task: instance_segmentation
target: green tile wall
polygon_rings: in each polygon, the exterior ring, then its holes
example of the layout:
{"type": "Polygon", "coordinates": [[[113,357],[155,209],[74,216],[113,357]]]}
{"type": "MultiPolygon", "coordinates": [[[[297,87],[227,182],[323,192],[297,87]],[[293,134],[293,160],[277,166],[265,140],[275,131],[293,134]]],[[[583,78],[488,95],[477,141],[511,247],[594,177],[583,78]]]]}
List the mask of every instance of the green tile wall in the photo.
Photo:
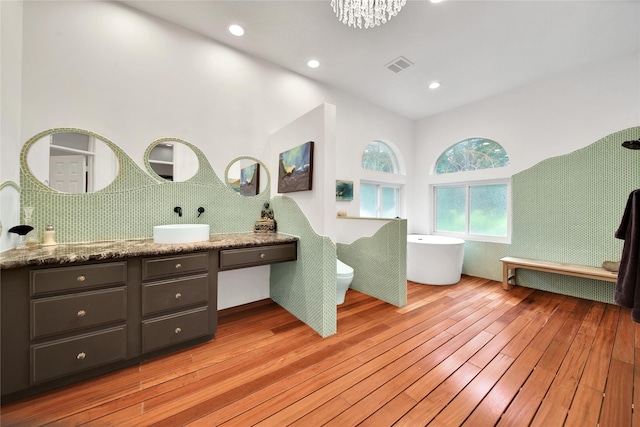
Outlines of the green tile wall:
{"type": "MultiPolygon", "coordinates": [[[[81,132],[90,134],[104,141],[115,153],[119,163],[119,173],[114,182],[102,190],[89,194],[65,194],[53,190],[36,180],[28,171],[26,163],[26,149],[22,150],[20,175],[22,191],[21,196],[21,206],[34,206],[33,225],[40,236],[47,224],[55,225],[56,239],[60,243],[139,238],[151,238],[154,225],[170,223],[210,223],[212,233],[251,231],[260,214],[263,203],[269,199],[270,187],[256,197],[245,197],[228,188],[216,175],[205,156],[197,147],[183,141],[193,149],[199,159],[200,167],[196,175],[186,182],[171,182],[154,178],[135,163],[115,144],[102,136],[87,131],[75,129],[55,129],[60,132],[81,132]],[[181,218],[172,211],[175,206],[182,206],[184,214],[181,218]],[[201,205],[206,211],[201,217],[197,218],[197,210],[201,205]]],[[[48,131],[35,136],[26,143],[25,147],[47,135],[48,131]]]]}
{"type": "Polygon", "coordinates": [[[290,197],[273,197],[272,206],[277,223],[279,232],[299,236],[298,261],[271,265],[270,295],[272,299],[315,330],[324,338],[337,332],[336,281],[336,247],[330,239],[316,234],[300,208],[290,197]]]}
{"type": "Polygon", "coordinates": [[[351,244],[337,244],[337,251],[339,259],[354,269],[354,279],[350,287],[396,306],[406,306],[407,290],[406,265],[407,221],[402,219],[399,220],[391,220],[377,231],[373,236],[360,238],[351,244]]]}
{"type": "Polygon", "coordinates": [[[485,278],[498,281],[502,281],[502,263],[498,260],[506,256],[509,245],[500,243],[482,242],[466,240],[464,248],[464,257],[462,273],[468,275],[485,278]]]}
{"type": "MultiPolygon", "coordinates": [[[[566,155],[548,159],[514,176],[512,181],[513,207],[512,244],[507,248],[508,255],[599,267],[604,260],[619,260],[623,242],[613,236],[619,225],[629,193],[640,187],[640,150],[631,150],[621,147],[621,142],[640,138],[640,126],[614,133],[586,147],[566,155]]],[[[518,270],[518,284],[525,286],[605,302],[613,302],[614,283],[605,282],[523,270],[518,270]]]]}

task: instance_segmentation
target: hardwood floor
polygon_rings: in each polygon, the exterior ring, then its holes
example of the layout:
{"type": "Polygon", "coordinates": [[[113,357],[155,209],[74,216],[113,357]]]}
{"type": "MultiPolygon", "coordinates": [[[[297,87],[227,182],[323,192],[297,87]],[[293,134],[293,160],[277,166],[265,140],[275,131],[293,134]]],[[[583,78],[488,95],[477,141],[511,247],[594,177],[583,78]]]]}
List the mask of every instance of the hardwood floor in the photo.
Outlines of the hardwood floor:
{"type": "Polygon", "coordinates": [[[222,311],[216,340],[124,370],[40,396],[4,405],[1,409],[1,425],[104,426],[118,425],[213,426],[316,426],[320,425],[405,426],[640,426],[640,417],[634,417],[633,407],[640,397],[634,390],[640,383],[640,328],[631,320],[629,310],[606,304],[518,287],[506,293],[499,282],[465,276],[458,285],[439,287],[408,283],[408,305],[400,309],[352,290],[338,310],[338,334],[324,339],[276,304],[267,301],[222,311]]]}

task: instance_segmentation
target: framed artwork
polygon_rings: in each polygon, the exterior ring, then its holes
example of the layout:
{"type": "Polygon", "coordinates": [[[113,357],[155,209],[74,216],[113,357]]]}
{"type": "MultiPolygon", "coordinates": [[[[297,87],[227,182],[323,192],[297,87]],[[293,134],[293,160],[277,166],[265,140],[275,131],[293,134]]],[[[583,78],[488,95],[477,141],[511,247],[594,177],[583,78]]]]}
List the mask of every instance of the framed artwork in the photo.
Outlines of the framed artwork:
{"type": "Polygon", "coordinates": [[[311,141],[279,154],[278,182],[278,193],[294,192],[312,190],[313,160],[313,154],[314,142],[311,141]]]}
{"type": "Polygon", "coordinates": [[[336,180],[336,201],[349,201],[353,200],[353,181],[336,180]]]}
{"type": "Polygon", "coordinates": [[[241,169],[240,174],[240,194],[248,196],[254,196],[258,194],[259,190],[260,167],[260,163],[255,163],[241,169]]]}

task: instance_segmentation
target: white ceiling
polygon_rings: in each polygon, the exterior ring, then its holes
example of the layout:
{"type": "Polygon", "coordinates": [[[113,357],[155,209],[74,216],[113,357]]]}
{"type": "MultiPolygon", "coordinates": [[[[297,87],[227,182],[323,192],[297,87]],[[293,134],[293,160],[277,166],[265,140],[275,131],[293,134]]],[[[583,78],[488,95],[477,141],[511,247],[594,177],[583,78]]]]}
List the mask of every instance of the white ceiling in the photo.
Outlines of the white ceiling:
{"type": "Polygon", "coordinates": [[[356,29],[348,27],[337,20],[328,0],[276,1],[206,1],[127,1],[123,3],[290,70],[333,86],[411,119],[418,119],[474,102],[559,73],[625,55],[640,55],[640,1],[591,0],[587,1],[480,1],[446,0],[436,5],[426,0],[410,0],[398,15],[382,26],[371,29],[356,29]],[[414,65],[396,74],[384,67],[399,56],[408,58],[414,65]],[[245,35],[240,38],[230,35],[226,29],[233,22],[245,27],[245,35]],[[312,58],[318,59],[322,65],[313,71],[305,63],[312,58]],[[432,80],[442,81],[441,89],[433,91],[427,87],[432,80]]]}

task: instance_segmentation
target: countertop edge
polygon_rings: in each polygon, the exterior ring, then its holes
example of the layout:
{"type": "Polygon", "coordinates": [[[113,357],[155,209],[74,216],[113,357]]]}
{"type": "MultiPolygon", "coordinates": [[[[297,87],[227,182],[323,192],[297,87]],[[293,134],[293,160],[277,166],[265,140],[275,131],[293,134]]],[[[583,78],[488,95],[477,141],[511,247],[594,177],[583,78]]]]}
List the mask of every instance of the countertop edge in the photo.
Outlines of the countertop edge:
{"type": "Polygon", "coordinates": [[[155,244],[152,239],[138,239],[62,244],[47,246],[41,245],[19,249],[14,249],[0,253],[0,269],[4,270],[13,268],[80,263],[88,261],[116,260],[130,257],[175,254],[209,250],[219,250],[281,244],[299,241],[298,237],[279,233],[248,233],[239,233],[213,234],[208,241],[176,244],[155,244]]]}

